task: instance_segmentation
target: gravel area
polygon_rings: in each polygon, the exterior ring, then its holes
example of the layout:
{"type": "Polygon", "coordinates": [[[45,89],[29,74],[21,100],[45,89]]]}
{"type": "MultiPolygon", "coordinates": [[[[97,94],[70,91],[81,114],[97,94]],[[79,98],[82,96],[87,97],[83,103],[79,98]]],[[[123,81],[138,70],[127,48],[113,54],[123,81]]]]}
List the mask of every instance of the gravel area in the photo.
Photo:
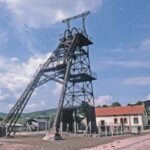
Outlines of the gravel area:
{"type": "MultiPolygon", "coordinates": [[[[111,150],[110,148],[108,149],[107,145],[105,144],[109,143],[113,143],[115,140],[116,144],[116,145],[120,143],[124,143],[120,140],[125,139],[129,141],[131,140],[129,139],[135,139],[139,137],[145,137],[141,135],[140,136],[134,135],[126,135],[110,137],[86,137],[76,136],[68,134],[65,134],[64,136],[63,134],[64,140],[58,141],[46,141],[42,140],[43,136],[44,135],[32,136],[18,136],[14,138],[7,138],[9,139],[1,138],[0,141],[0,150],[41,150],[74,150],[87,149],[91,148],[94,150],[98,150],[107,148],[106,150],[111,150]],[[99,145],[103,147],[98,147],[99,145]]],[[[111,148],[114,148],[116,147],[112,147],[113,145],[112,146],[111,144],[111,148]]],[[[149,136],[150,138],[150,135],[146,135],[144,136],[149,136]]]]}
{"type": "Polygon", "coordinates": [[[100,145],[96,147],[83,149],[81,150],[149,150],[150,148],[150,134],[148,135],[140,136],[135,138],[135,137],[124,139],[120,140],[116,140],[116,141],[105,144],[100,145]]]}

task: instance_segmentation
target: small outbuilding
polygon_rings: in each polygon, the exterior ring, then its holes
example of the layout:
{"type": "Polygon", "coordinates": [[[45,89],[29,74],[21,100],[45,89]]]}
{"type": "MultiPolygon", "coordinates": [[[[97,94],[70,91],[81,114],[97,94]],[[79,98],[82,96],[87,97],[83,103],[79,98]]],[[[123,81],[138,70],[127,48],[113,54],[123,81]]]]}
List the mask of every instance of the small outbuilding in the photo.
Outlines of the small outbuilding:
{"type": "Polygon", "coordinates": [[[26,122],[26,126],[32,131],[40,131],[47,130],[49,127],[49,122],[47,120],[43,119],[30,119],[26,122]]]}

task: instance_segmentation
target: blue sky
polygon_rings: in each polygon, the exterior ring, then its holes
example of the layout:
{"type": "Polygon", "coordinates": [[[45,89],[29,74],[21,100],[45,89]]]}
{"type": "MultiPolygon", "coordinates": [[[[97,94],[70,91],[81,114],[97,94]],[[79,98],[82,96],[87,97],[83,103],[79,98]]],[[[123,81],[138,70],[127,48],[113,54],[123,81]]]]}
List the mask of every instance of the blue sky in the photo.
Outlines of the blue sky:
{"type": "MultiPolygon", "coordinates": [[[[94,44],[90,47],[91,65],[93,71],[97,73],[97,79],[94,83],[95,104],[110,104],[114,101],[118,101],[124,105],[128,103],[133,103],[139,100],[143,100],[150,99],[150,35],[150,1],[146,0],[78,0],[74,1],[66,0],[47,0],[43,1],[39,0],[0,0],[0,111],[4,112],[8,112],[23,91],[39,64],[43,62],[57,46],[58,42],[59,34],[63,33],[65,27],[61,22],[62,19],[70,16],[75,15],[87,10],[91,10],[91,15],[88,16],[86,24],[88,33],[92,36],[94,44]]],[[[53,82],[51,82],[37,89],[34,93],[27,106],[25,111],[41,110],[56,107],[59,99],[60,85],[53,82]]]]}

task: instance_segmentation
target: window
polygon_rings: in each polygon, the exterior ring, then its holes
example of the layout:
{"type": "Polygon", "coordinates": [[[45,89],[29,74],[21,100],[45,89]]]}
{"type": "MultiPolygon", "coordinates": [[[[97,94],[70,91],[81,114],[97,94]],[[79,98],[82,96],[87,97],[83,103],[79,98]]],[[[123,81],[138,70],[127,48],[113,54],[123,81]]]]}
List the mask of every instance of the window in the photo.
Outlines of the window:
{"type": "Polygon", "coordinates": [[[114,124],[117,124],[118,121],[117,118],[114,118],[114,124]]]}
{"type": "Polygon", "coordinates": [[[121,118],[120,121],[121,125],[123,125],[123,118],[121,118]]]}
{"type": "Polygon", "coordinates": [[[139,122],[138,118],[134,118],[134,124],[138,124],[139,122]]]}
{"type": "Polygon", "coordinates": [[[127,124],[127,118],[124,118],[124,123],[127,124]]]}
{"type": "Polygon", "coordinates": [[[105,121],[103,120],[101,120],[101,126],[104,126],[105,125],[105,121]]]}

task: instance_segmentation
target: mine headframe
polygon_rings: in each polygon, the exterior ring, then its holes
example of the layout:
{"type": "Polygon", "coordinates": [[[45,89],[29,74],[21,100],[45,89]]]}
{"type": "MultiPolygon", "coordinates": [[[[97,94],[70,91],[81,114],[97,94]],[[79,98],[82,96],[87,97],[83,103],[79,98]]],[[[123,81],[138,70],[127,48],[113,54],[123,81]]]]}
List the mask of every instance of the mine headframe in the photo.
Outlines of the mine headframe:
{"type": "Polygon", "coordinates": [[[91,122],[91,130],[92,132],[96,131],[95,111],[94,106],[95,108],[94,99],[93,88],[92,81],[97,79],[96,74],[91,71],[89,53],[89,45],[93,44],[92,40],[91,39],[88,35],[86,31],[85,24],[85,19],[88,14],[89,16],[89,11],[79,15],[63,20],[62,22],[67,24],[67,26],[66,35],[70,36],[71,33],[74,34],[78,35],[75,46],[76,45],[72,51],[70,51],[71,53],[66,70],[64,78],[64,83],[62,89],[58,107],[55,120],[54,126],[56,131],[56,135],[55,135],[59,140],[60,134],[59,136],[60,121],[62,121],[63,110],[68,109],[72,109],[79,107],[83,104],[87,104],[87,108],[85,109],[86,113],[87,122],[91,122]],[[72,32],[70,29],[70,22],[75,19],[79,18],[83,19],[82,20],[82,30],[80,30],[76,28],[72,28],[72,32]],[[89,112],[89,108],[91,108],[90,110],[89,112]]]}
{"type": "MultiPolygon", "coordinates": [[[[90,68],[89,51],[88,45],[93,44],[90,38],[86,33],[85,27],[83,24],[83,30],[78,30],[77,28],[67,29],[59,40],[58,46],[44,64],[40,65],[29,83],[20,98],[12,108],[6,117],[3,121],[0,129],[1,133],[0,136],[10,135],[16,123],[21,115],[31,96],[34,90],[41,85],[42,85],[51,80],[53,80],[61,84],[62,84],[62,89],[59,102],[55,120],[54,127],[56,134],[56,136],[59,135],[59,131],[63,107],[71,107],[76,105],[80,105],[83,101],[94,107],[94,101],[92,81],[96,79],[96,74],[93,73],[90,68]]],[[[63,21],[68,23],[66,24],[70,24],[70,19],[82,17],[83,22],[85,21],[85,17],[89,14],[88,13],[85,13],[63,21]]],[[[92,124],[95,124],[95,119],[92,124]]]]}

